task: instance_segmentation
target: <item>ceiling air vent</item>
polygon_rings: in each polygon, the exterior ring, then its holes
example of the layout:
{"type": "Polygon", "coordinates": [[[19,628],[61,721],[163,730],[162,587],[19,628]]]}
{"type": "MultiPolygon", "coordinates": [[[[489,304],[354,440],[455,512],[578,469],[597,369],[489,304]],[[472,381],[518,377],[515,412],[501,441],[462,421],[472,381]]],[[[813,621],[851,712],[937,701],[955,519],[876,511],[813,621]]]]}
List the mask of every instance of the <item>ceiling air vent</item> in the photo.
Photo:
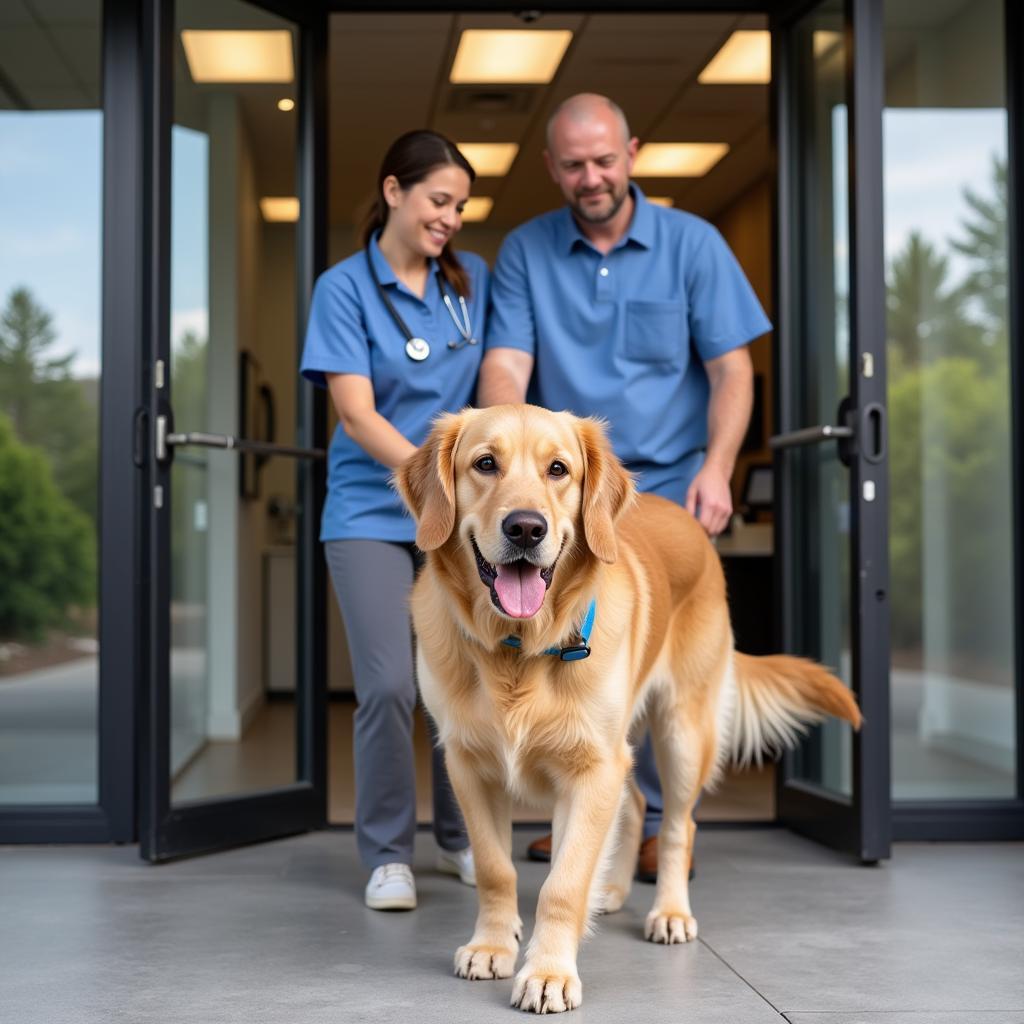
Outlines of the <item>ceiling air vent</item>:
{"type": "Polygon", "coordinates": [[[446,108],[447,112],[496,116],[527,113],[538,90],[528,87],[508,88],[453,87],[450,91],[446,108]]]}

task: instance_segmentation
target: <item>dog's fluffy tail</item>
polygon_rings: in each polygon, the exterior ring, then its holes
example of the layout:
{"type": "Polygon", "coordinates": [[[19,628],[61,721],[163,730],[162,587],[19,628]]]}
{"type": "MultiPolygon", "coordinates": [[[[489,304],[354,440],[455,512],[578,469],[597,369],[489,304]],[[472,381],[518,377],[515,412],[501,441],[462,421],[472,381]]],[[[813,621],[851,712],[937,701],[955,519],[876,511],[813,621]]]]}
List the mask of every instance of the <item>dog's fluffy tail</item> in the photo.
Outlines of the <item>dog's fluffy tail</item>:
{"type": "Polygon", "coordinates": [[[779,752],[782,748],[793,746],[809,725],[831,714],[849,722],[856,728],[860,727],[861,715],[851,692],[840,680],[816,663],[805,659],[782,655],[756,657],[734,652],[735,693],[729,745],[732,758],[740,764],[759,763],[765,752],[779,752]]]}

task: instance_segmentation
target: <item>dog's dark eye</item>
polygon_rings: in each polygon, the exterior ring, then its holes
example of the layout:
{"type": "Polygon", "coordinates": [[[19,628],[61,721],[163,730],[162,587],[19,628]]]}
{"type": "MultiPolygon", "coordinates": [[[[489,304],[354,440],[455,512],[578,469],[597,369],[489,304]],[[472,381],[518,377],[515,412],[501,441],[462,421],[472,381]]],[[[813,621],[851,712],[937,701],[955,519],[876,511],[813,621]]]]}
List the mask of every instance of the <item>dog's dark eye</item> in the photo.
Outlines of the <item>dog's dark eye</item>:
{"type": "Polygon", "coordinates": [[[492,455],[483,455],[474,462],[474,468],[483,473],[494,473],[497,469],[497,464],[492,455]]]}
{"type": "Polygon", "coordinates": [[[563,462],[556,460],[551,465],[549,468],[549,475],[553,477],[558,478],[568,475],[568,469],[563,462]]]}

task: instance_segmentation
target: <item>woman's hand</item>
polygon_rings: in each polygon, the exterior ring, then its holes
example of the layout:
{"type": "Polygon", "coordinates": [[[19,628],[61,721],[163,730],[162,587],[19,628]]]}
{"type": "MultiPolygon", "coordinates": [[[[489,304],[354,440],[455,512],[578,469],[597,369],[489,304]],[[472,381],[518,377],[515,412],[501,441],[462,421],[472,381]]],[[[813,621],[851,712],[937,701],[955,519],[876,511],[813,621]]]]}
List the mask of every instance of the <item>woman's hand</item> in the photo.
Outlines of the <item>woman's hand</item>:
{"type": "Polygon", "coordinates": [[[416,451],[416,446],[409,441],[385,418],[376,411],[372,385],[369,378],[355,374],[339,374],[325,373],[333,403],[344,432],[373,458],[392,469],[396,469],[416,451]]]}

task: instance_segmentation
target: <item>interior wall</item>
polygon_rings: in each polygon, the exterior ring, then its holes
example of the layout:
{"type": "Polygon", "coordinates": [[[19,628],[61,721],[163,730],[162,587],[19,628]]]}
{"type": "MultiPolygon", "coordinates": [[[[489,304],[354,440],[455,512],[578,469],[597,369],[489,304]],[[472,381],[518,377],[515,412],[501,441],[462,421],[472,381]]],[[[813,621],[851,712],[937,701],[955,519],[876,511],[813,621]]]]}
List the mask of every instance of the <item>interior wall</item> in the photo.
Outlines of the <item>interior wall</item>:
{"type": "MultiPolygon", "coordinates": [[[[253,150],[237,96],[217,94],[210,102],[210,337],[207,423],[214,433],[239,434],[239,354],[244,348],[261,360],[272,351],[272,327],[263,310],[294,309],[294,272],[273,274],[273,281],[267,280],[253,150]]],[[[206,734],[213,739],[239,739],[262,703],[263,645],[252,638],[264,636],[261,571],[266,529],[262,502],[238,502],[240,458],[236,452],[209,451],[209,565],[208,569],[210,678],[206,734]]]]}
{"type": "MultiPolygon", "coordinates": [[[[255,508],[243,501],[237,505],[239,518],[237,592],[236,666],[235,687],[240,732],[243,732],[262,702],[263,646],[252,638],[262,636],[262,615],[260,597],[260,571],[263,542],[263,519],[255,508]]],[[[239,332],[236,349],[253,347],[256,342],[256,325],[263,313],[259,274],[263,263],[261,226],[253,149],[244,117],[239,116],[239,157],[237,191],[238,215],[238,278],[239,332]]],[[[234,381],[238,380],[238,365],[236,356],[234,381]]]]}
{"type": "MultiPolygon", "coordinates": [[[[773,280],[772,245],[772,211],[773,195],[770,178],[765,178],[748,189],[713,220],[736,256],[769,318],[773,318],[772,296],[773,280]]],[[[772,427],[773,392],[772,365],[772,334],[768,333],[749,346],[755,374],[762,377],[763,397],[761,416],[761,436],[765,440],[761,448],[740,454],[732,482],[734,506],[738,503],[748,467],[755,463],[771,462],[771,454],[767,444],[772,427]]]]}
{"type": "Polygon", "coordinates": [[[1003,61],[979,59],[979,55],[991,52],[993,25],[1002,25],[1004,0],[972,0],[954,17],[942,20],[927,35],[929,45],[921,45],[926,33],[916,24],[900,27],[889,22],[886,28],[887,70],[886,103],[888,107],[939,106],[953,108],[987,107],[1005,91],[1003,61]]]}
{"type": "MultiPolygon", "coordinates": [[[[211,432],[234,434],[237,418],[236,364],[240,333],[241,279],[239,264],[240,170],[243,126],[234,95],[212,95],[208,107],[210,148],[209,181],[209,333],[207,407],[206,421],[211,432]]],[[[209,503],[207,593],[208,605],[207,628],[208,674],[206,736],[212,738],[236,738],[242,732],[236,690],[239,619],[237,603],[239,594],[239,526],[235,500],[238,484],[238,465],[235,453],[210,449],[208,453],[208,499],[209,503]]]]}
{"type": "MultiPolygon", "coordinates": [[[[263,223],[261,227],[261,255],[258,290],[259,304],[254,331],[255,344],[250,346],[259,363],[262,380],[271,388],[274,403],[275,439],[276,443],[293,444],[295,435],[297,374],[299,356],[296,340],[295,304],[295,226],[287,223],[263,223]]],[[[265,518],[268,499],[277,495],[293,502],[295,491],[295,462],[287,458],[272,458],[264,464],[259,479],[261,513],[265,518]]]]}
{"type": "MultiPolygon", "coordinates": [[[[297,374],[301,353],[301,339],[296,339],[295,308],[295,226],[290,224],[262,223],[261,232],[258,314],[255,318],[252,351],[258,362],[262,381],[272,387],[275,415],[275,441],[289,445],[295,441],[297,374]]],[[[296,523],[296,462],[290,458],[270,458],[259,474],[259,498],[243,504],[254,542],[251,564],[263,573],[271,571],[266,556],[287,558],[289,567],[293,566],[296,523]],[[272,501],[284,509],[283,518],[272,519],[269,509],[272,501]]],[[[266,615],[272,619],[250,634],[294,646],[294,593],[267,591],[264,575],[252,582],[252,600],[267,597],[266,615]]],[[[328,688],[334,692],[352,691],[351,666],[342,622],[332,593],[328,598],[328,688]]],[[[332,234],[330,259],[332,263],[346,256],[347,236],[340,241],[341,253],[335,254],[336,240],[332,234]]],[[[264,661],[269,655],[266,642],[260,644],[259,682],[268,671],[264,661]]],[[[268,679],[275,690],[292,689],[294,679],[268,679]]],[[[294,658],[277,651],[275,664],[294,665],[294,658]]]]}
{"type": "MultiPolygon", "coordinates": [[[[259,602],[260,628],[249,635],[257,637],[261,658],[259,683],[272,690],[294,688],[295,664],[296,611],[294,582],[296,521],[295,517],[296,461],[287,457],[273,457],[264,462],[255,479],[257,497],[241,502],[257,543],[253,565],[259,574],[253,582],[252,598],[259,602]],[[276,518],[270,515],[271,504],[282,511],[276,518]]],[[[295,228],[292,224],[262,222],[258,296],[258,310],[250,350],[255,358],[261,384],[270,389],[273,405],[274,429],[272,441],[292,445],[295,436],[298,351],[296,342],[295,303],[295,228]]],[[[249,465],[256,474],[255,460],[250,459],[249,465]]]]}

